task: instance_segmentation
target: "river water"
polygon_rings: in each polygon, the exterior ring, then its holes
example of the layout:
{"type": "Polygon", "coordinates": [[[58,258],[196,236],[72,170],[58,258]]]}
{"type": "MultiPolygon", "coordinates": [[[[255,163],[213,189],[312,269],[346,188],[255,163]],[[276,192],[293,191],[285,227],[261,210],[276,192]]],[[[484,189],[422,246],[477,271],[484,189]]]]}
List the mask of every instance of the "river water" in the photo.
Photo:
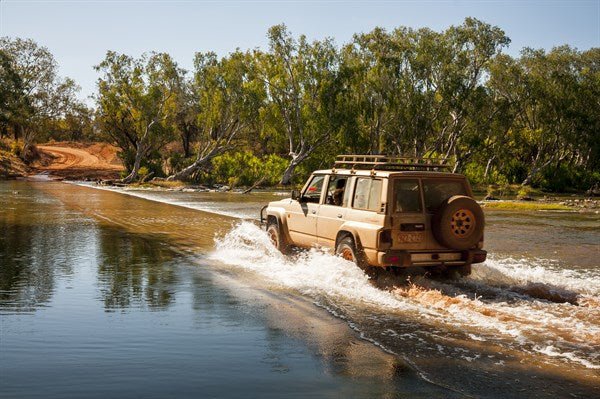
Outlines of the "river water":
{"type": "Polygon", "coordinates": [[[600,397],[600,215],[575,213],[486,211],[486,246],[491,256],[485,264],[474,266],[471,277],[451,281],[414,276],[410,278],[386,275],[372,282],[352,264],[316,249],[285,258],[271,246],[265,234],[253,222],[262,204],[281,195],[264,193],[249,194],[107,190],[63,183],[13,181],[0,183],[0,397],[20,398],[153,397],[379,397],[600,397]]]}

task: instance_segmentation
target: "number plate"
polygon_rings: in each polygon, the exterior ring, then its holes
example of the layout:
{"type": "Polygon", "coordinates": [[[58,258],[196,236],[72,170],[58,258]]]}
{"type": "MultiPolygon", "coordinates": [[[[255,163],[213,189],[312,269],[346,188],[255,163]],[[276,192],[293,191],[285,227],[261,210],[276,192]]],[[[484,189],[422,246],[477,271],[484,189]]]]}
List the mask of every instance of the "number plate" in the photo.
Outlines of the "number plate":
{"type": "Polygon", "coordinates": [[[423,241],[423,233],[421,232],[398,232],[397,236],[395,241],[399,243],[419,243],[423,241]]]}

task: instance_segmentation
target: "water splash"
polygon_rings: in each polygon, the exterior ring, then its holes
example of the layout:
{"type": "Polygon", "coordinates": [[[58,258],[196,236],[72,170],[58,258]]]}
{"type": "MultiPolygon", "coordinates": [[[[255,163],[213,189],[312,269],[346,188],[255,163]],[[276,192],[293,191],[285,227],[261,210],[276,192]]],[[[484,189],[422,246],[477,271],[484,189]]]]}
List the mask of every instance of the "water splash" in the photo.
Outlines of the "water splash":
{"type": "Polygon", "coordinates": [[[392,313],[401,315],[403,320],[412,320],[432,328],[464,332],[468,336],[473,335],[507,348],[544,355],[548,360],[557,359],[582,365],[587,368],[599,368],[600,348],[600,310],[597,306],[600,282],[586,274],[553,268],[542,262],[536,264],[530,260],[492,259],[482,265],[475,265],[473,276],[456,282],[418,278],[409,284],[401,280],[395,285],[386,284],[386,290],[379,287],[361,270],[351,263],[315,247],[291,257],[284,256],[274,248],[265,232],[251,222],[241,222],[224,236],[216,239],[216,249],[210,256],[214,260],[256,273],[276,286],[292,289],[313,297],[325,297],[333,301],[340,300],[368,309],[375,317],[392,313]],[[570,300],[548,300],[544,292],[562,298],[574,295],[583,306],[574,306],[570,300]],[[480,296],[477,292],[485,292],[485,297],[480,296]]]}
{"type": "Polygon", "coordinates": [[[542,284],[546,286],[579,294],[592,295],[596,296],[600,295],[600,271],[594,270],[580,270],[576,271],[556,268],[552,260],[544,259],[518,259],[510,257],[504,258],[497,258],[491,255],[486,263],[473,267],[473,272],[470,279],[494,286],[500,286],[531,287],[535,288],[542,284]]]}
{"type": "Polygon", "coordinates": [[[364,305],[383,307],[391,309],[407,311],[419,311],[419,308],[396,298],[388,292],[379,290],[370,283],[368,276],[351,262],[316,248],[303,252],[291,257],[284,256],[272,245],[266,233],[254,224],[247,222],[241,222],[234,229],[224,236],[216,240],[216,250],[210,255],[212,259],[258,273],[276,285],[294,289],[309,295],[326,295],[332,297],[342,297],[364,305]]]}

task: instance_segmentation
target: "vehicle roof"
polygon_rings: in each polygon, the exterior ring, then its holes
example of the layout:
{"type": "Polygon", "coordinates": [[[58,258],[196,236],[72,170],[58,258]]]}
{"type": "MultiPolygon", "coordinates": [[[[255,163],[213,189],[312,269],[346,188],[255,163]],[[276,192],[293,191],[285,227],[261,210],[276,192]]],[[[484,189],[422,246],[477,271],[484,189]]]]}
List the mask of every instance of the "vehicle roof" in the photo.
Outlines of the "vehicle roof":
{"type": "MultiPolygon", "coordinates": [[[[442,172],[426,170],[416,170],[398,171],[380,170],[374,169],[374,175],[378,177],[427,177],[450,178],[465,178],[465,176],[461,174],[448,172],[442,172]]],[[[362,169],[358,170],[344,169],[325,169],[314,171],[313,174],[328,174],[364,176],[372,176],[372,170],[366,170],[362,169]]]]}

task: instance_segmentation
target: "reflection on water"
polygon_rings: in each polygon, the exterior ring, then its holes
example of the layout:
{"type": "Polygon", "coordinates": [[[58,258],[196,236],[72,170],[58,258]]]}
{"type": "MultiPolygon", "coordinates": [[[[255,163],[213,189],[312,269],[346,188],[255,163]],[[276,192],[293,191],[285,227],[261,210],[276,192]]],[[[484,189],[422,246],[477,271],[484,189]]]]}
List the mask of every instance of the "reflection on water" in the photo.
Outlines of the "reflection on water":
{"type": "Polygon", "coordinates": [[[175,254],[155,242],[149,241],[137,236],[133,236],[114,229],[104,229],[98,238],[98,244],[100,256],[97,270],[99,290],[106,308],[111,309],[141,307],[147,306],[151,308],[161,309],[169,306],[174,298],[174,290],[178,283],[178,276],[169,263],[174,259],[175,254]]]}
{"type": "Polygon", "coordinates": [[[287,291],[273,291],[270,286],[217,267],[202,256],[214,243],[214,234],[230,229],[232,219],[105,192],[56,183],[0,182],[0,397],[82,398],[87,397],[275,397],[396,397],[453,397],[461,395],[422,380],[405,362],[360,339],[342,320],[327,315],[308,300],[287,291]]]}

